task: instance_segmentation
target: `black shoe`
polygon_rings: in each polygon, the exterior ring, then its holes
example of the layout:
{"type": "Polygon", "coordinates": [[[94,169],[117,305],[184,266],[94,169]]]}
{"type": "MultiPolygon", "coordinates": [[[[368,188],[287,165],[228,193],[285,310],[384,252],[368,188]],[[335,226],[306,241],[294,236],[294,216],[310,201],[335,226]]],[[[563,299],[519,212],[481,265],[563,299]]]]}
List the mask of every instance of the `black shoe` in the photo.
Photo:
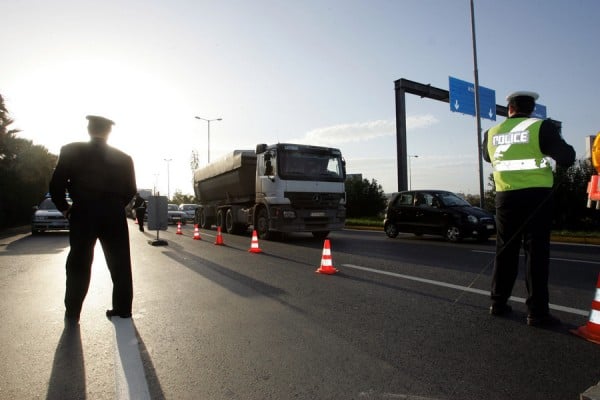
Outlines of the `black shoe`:
{"type": "Polygon", "coordinates": [[[511,306],[504,303],[496,303],[491,305],[490,310],[490,314],[496,316],[505,316],[511,313],[512,312],[512,308],[511,306]]]}
{"type": "Polygon", "coordinates": [[[529,326],[546,328],[550,328],[559,326],[562,324],[560,320],[548,313],[546,314],[537,316],[530,313],[527,318],[527,323],[529,326]]]}
{"type": "Polygon", "coordinates": [[[131,318],[132,314],[130,312],[128,313],[122,313],[118,311],[114,310],[107,310],[106,313],[106,317],[109,319],[114,316],[118,316],[122,318],[131,318]]]}

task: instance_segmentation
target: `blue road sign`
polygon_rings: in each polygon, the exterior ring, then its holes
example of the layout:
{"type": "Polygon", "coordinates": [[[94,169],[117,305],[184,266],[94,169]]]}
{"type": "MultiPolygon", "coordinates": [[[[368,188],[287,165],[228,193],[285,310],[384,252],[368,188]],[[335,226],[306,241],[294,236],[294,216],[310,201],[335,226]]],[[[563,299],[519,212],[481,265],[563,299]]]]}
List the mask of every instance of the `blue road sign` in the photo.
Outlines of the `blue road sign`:
{"type": "Polygon", "coordinates": [[[532,117],[540,118],[542,119],[546,119],[547,117],[547,110],[545,105],[540,104],[536,103],[534,110],[532,113],[532,117]]]}
{"type": "MultiPolygon", "coordinates": [[[[475,87],[473,83],[461,80],[453,77],[449,77],[449,101],[451,111],[458,112],[475,116],[476,115],[475,104],[475,87]]],[[[481,117],[496,121],[496,110],[495,91],[491,89],[479,85],[479,95],[480,111],[481,117]]]]}

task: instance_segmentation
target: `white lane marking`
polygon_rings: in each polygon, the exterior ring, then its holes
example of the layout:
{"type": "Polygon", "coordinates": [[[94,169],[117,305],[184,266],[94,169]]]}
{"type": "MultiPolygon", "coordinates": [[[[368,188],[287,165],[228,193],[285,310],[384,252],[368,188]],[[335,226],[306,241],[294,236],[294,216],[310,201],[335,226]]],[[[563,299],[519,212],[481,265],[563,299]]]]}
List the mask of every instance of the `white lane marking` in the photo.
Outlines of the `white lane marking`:
{"type": "Polygon", "coordinates": [[[114,324],[115,330],[115,366],[116,388],[116,399],[123,400],[137,399],[140,400],[149,400],[150,396],[142,362],[137,339],[131,318],[125,318],[113,317],[110,321],[114,324]]]}
{"type": "MultiPolygon", "coordinates": [[[[355,269],[378,274],[390,276],[397,278],[409,280],[432,285],[444,287],[481,295],[489,296],[490,292],[482,290],[464,286],[412,276],[401,274],[364,267],[351,264],[342,264],[343,267],[355,269]]],[[[587,316],[589,315],[589,311],[582,310],[558,305],[550,304],[550,309],[578,315],[587,316]]],[[[516,302],[523,303],[524,305],[526,299],[520,297],[512,296],[511,295],[510,300],[516,302]]]]}
{"type": "MultiPolygon", "coordinates": [[[[598,261],[594,261],[582,260],[572,259],[560,258],[550,257],[549,259],[551,260],[569,262],[579,263],[592,264],[599,264],[599,262],[598,261]]],[[[492,254],[495,254],[495,251],[474,250],[470,250],[473,252],[478,253],[492,254]]],[[[523,256],[522,253],[521,256],[523,256]]]]}

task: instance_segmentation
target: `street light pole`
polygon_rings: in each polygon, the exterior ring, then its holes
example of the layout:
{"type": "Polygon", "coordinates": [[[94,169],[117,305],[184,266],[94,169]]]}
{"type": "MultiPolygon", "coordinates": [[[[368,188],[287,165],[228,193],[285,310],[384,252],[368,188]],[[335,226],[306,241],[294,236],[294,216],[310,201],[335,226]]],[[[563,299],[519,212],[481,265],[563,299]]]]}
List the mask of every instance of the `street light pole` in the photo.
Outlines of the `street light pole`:
{"type": "Polygon", "coordinates": [[[169,166],[172,159],[165,159],[163,160],[167,162],[167,196],[169,202],[170,200],[170,173],[169,166]]]}
{"type": "Polygon", "coordinates": [[[408,164],[409,180],[409,190],[412,190],[412,182],[411,165],[411,158],[418,158],[418,155],[408,155],[409,165],[408,164]]]}
{"type": "Polygon", "coordinates": [[[195,116],[196,119],[203,120],[207,122],[208,124],[208,136],[207,155],[207,163],[210,163],[210,123],[213,121],[222,121],[222,118],[208,119],[197,116],[195,116]]]}
{"type": "Polygon", "coordinates": [[[471,22],[472,39],[473,53],[474,75],[475,101],[476,121],[477,136],[478,156],[479,177],[480,199],[480,208],[483,208],[484,196],[483,169],[483,163],[482,134],[481,121],[480,102],[479,79],[478,73],[475,28],[475,23],[474,4],[473,0],[470,0],[471,22]]]}

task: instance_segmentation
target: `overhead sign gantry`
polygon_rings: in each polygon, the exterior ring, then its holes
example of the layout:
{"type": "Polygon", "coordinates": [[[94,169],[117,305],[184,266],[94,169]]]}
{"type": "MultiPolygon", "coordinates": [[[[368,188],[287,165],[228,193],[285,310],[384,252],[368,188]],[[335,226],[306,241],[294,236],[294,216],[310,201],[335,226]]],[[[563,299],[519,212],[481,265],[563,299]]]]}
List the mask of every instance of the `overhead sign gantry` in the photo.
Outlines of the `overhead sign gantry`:
{"type": "MultiPolygon", "coordinates": [[[[406,142],[406,93],[413,94],[423,98],[428,98],[446,103],[450,103],[450,91],[419,83],[402,78],[395,81],[396,124],[397,158],[397,175],[398,191],[408,190],[408,177],[407,168],[408,158],[406,142]]],[[[494,104],[495,100],[486,108],[482,108],[488,116],[493,113],[495,119],[496,115],[508,117],[508,110],[506,106],[494,104]]],[[[542,105],[536,105],[536,109],[532,115],[540,118],[546,118],[546,107],[542,105]]],[[[480,105],[485,106],[490,100],[480,99],[480,105]]],[[[451,111],[464,112],[465,108],[460,111],[460,99],[459,101],[459,108],[451,111]]],[[[552,121],[556,123],[560,129],[561,121],[552,121]]],[[[474,105],[474,99],[470,102],[474,105]]],[[[474,110],[473,113],[470,115],[475,115],[474,110]]]]}

